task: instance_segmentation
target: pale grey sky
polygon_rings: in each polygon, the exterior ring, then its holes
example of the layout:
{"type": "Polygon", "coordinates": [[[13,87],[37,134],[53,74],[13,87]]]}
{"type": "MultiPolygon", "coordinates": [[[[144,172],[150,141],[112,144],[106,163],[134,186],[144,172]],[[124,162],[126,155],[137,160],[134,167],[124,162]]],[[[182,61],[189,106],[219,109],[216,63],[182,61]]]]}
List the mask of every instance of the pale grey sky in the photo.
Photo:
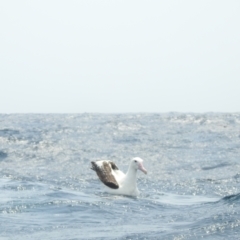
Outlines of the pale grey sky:
{"type": "Polygon", "coordinates": [[[141,112],[168,112],[172,111],[185,112],[240,112],[240,0],[235,0],[167,1],[135,0],[131,1],[117,0],[74,0],[43,0],[25,1],[11,0],[0,2],[0,81],[1,85],[0,100],[0,113],[71,113],[94,112],[110,113],[141,112]]]}

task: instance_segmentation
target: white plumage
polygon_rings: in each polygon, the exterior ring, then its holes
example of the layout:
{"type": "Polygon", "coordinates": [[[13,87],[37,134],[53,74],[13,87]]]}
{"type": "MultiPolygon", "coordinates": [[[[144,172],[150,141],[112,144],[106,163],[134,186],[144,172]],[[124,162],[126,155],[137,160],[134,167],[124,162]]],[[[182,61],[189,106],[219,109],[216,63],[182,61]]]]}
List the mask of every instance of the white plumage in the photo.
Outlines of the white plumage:
{"type": "Polygon", "coordinates": [[[127,173],[125,174],[120,170],[118,168],[115,163],[109,160],[101,160],[94,162],[92,162],[92,168],[97,174],[100,180],[104,183],[106,187],[106,191],[113,194],[127,195],[132,196],[136,196],[140,193],[137,187],[137,170],[140,170],[146,174],[147,172],[143,165],[143,161],[141,158],[137,157],[133,159],[130,162],[127,173]]]}

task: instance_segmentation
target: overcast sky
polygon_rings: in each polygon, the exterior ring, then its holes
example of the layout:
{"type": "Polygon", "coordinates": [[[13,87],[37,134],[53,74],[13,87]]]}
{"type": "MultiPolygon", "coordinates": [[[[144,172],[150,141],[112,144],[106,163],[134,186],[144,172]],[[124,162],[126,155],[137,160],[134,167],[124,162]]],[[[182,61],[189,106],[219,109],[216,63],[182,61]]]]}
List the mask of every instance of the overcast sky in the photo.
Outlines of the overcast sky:
{"type": "Polygon", "coordinates": [[[0,1],[0,113],[78,113],[87,112],[110,113],[143,112],[240,112],[240,0],[234,0],[165,1],[117,0],[74,0],[41,0],[28,1],[11,0],[0,1]]]}

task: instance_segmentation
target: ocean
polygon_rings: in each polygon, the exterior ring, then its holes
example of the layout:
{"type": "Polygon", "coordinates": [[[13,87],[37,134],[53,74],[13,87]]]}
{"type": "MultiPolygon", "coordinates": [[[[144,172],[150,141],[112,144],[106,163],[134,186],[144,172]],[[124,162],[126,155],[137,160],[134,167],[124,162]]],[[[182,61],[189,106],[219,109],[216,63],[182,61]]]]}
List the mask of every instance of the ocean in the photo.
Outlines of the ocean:
{"type": "Polygon", "coordinates": [[[196,114],[192,113],[120,114],[0,114],[0,240],[6,239],[19,240],[66,239],[70,240],[87,239],[165,239],[173,240],[198,239],[240,239],[240,113],[214,113],[196,114]],[[149,174],[138,173],[138,187],[141,192],[138,197],[117,196],[106,193],[95,172],[90,169],[90,162],[102,159],[113,160],[119,168],[125,172],[132,157],[141,157],[149,174]]]}

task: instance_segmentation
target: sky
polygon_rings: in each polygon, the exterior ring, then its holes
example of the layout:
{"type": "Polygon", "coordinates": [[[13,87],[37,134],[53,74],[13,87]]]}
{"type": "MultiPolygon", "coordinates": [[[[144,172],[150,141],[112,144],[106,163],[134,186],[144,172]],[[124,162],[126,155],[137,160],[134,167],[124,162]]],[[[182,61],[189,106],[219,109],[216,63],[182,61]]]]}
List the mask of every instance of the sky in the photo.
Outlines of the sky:
{"type": "Polygon", "coordinates": [[[0,1],[0,113],[127,113],[152,112],[156,113],[169,112],[240,112],[240,0],[234,0],[195,0],[171,0],[167,1],[139,0],[39,0],[9,0],[11,1],[0,1]]]}

